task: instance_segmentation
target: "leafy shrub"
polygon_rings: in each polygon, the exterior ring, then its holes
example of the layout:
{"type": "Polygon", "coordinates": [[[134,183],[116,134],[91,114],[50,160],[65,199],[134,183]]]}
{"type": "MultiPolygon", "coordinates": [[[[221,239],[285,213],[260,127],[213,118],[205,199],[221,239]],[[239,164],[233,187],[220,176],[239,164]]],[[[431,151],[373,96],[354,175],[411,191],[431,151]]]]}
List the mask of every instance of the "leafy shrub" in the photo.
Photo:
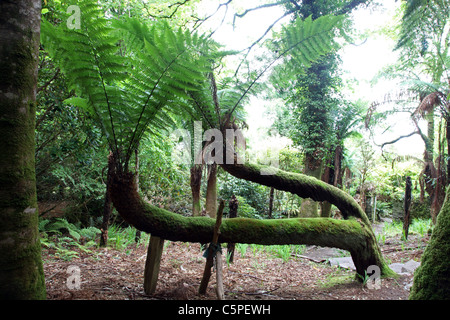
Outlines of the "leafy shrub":
{"type": "Polygon", "coordinates": [[[261,216],[267,211],[268,201],[268,191],[267,187],[245,180],[236,178],[227,173],[219,176],[219,184],[218,197],[229,200],[233,194],[238,198],[239,202],[238,214],[241,216],[251,217],[251,214],[257,214],[261,216]],[[243,205],[246,208],[242,208],[243,205]],[[253,208],[254,212],[251,212],[253,208]]]}
{"type": "Polygon", "coordinates": [[[69,261],[79,256],[79,252],[91,253],[90,247],[96,247],[95,237],[102,231],[94,227],[80,228],[73,224],[62,218],[57,218],[55,219],[45,219],[40,221],[38,226],[41,237],[41,242],[42,246],[50,250],[54,250],[54,255],[59,258],[69,261]],[[72,250],[75,248],[80,251],[72,250]]]}

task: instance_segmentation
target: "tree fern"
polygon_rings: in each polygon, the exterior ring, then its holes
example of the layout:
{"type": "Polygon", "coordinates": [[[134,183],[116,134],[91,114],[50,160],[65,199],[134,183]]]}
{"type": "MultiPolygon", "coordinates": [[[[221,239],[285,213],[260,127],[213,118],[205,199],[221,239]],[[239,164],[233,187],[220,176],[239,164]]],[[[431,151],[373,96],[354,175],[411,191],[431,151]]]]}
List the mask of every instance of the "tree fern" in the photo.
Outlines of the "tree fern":
{"type": "Polygon", "coordinates": [[[208,127],[222,128],[225,117],[230,120],[232,114],[241,106],[260,78],[276,61],[290,52],[301,64],[306,65],[332,49],[333,30],[342,17],[327,16],[314,20],[308,18],[303,21],[299,19],[284,31],[283,47],[280,55],[254,76],[248,83],[231,86],[229,81],[216,83],[213,73],[213,63],[229,53],[220,51],[218,44],[203,35],[180,29],[174,30],[165,22],[154,22],[146,24],[134,19],[127,19],[113,22],[105,18],[95,1],[82,0],[75,3],[81,8],[81,28],[71,30],[63,23],[55,27],[46,21],[42,21],[42,42],[45,48],[57,62],[67,77],[71,88],[75,90],[77,96],[66,101],[85,109],[95,117],[103,128],[111,149],[120,163],[127,169],[131,155],[145,133],[159,128],[167,128],[174,124],[173,114],[192,119],[203,119],[208,127]]]}
{"type": "Polygon", "coordinates": [[[310,67],[312,62],[316,61],[319,57],[328,53],[337,46],[334,40],[335,35],[333,31],[343,19],[343,16],[336,16],[331,15],[327,16],[322,16],[314,20],[310,16],[304,20],[298,19],[288,26],[283,29],[282,33],[281,48],[285,54],[289,53],[289,55],[294,62],[304,66],[306,68],[310,67]]]}
{"type": "Polygon", "coordinates": [[[42,26],[42,42],[51,55],[58,63],[78,97],[67,101],[82,107],[94,115],[101,124],[110,144],[111,149],[126,167],[133,150],[137,147],[139,140],[151,125],[164,127],[171,122],[171,118],[160,113],[163,110],[182,111],[188,104],[189,97],[185,92],[198,90],[195,83],[202,79],[205,72],[209,71],[217,46],[211,41],[205,38],[180,29],[175,31],[166,23],[155,22],[150,26],[129,18],[126,22],[116,22],[113,29],[111,22],[103,16],[102,12],[94,1],[77,1],[82,13],[81,29],[69,30],[64,23],[54,26],[44,20],[42,26]]]}

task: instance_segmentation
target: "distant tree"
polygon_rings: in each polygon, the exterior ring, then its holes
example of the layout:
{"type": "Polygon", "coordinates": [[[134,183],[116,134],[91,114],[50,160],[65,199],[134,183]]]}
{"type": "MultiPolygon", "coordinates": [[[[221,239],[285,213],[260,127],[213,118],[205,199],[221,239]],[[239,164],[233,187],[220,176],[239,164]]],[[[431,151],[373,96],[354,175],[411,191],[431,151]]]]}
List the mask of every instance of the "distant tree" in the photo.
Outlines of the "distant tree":
{"type": "MultiPolygon", "coordinates": [[[[434,224],[444,199],[446,182],[445,165],[442,165],[444,156],[441,152],[441,148],[436,151],[436,145],[440,145],[440,141],[436,144],[436,121],[439,117],[438,110],[446,122],[448,128],[450,106],[448,100],[450,62],[449,58],[450,42],[450,1],[424,0],[414,0],[402,2],[402,19],[398,30],[399,36],[395,50],[402,52],[396,66],[389,69],[387,73],[389,77],[395,77],[401,79],[406,86],[407,90],[413,94],[419,102],[411,112],[411,118],[416,128],[414,132],[384,144],[389,144],[417,133],[422,139],[425,145],[423,179],[425,189],[430,198],[431,206],[431,216],[434,224]],[[421,129],[419,125],[419,120],[426,120],[426,131],[421,129]]],[[[450,164],[447,160],[447,168],[450,168],[450,164]]],[[[447,151],[450,150],[447,140],[447,151]]]]}
{"type": "MultiPolygon", "coordinates": [[[[339,90],[342,85],[339,73],[340,56],[334,51],[311,64],[306,66],[297,63],[296,59],[286,59],[285,64],[279,67],[274,78],[281,81],[274,81],[275,87],[280,95],[286,102],[287,106],[278,121],[278,127],[284,127],[281,131],[293,140],[296,145],[301,146],[305,153],[304,174],[321,179],[328,158],[338,157],[333,164],[339,164],[341,140],[336,144],[336,138],[344,139],[335,135],[336,129],[334,123],[336,112],[346,103],[339,95],[339,90]]],[[[371,1],[352,1],[348,2],[336,1],[315,1],[307,0],[298,5],[296,1],[291,1],[285,4],[287,13],[293,11],[295,16],[302,19],[310,16],[314,19],[327,14],[347,14],[363,4],[369,3],[371,1]]],[[[318,216],[318,204],[306,198],[302,203],[301,215],[305,217],[313,217],[318,216]]],[[[274,50],[280,50],[276,46],[274,50]]],[[[338,173],[340,168],[336,168],[338,173]]]]}
{"type": "Polygon", "coordinates": [[[24,1],[0,1],[0,8],[0,71],[0,151],[1,155],[0,164],[0,299],[45,299],[46,293],[38,228],[38,211],[36,193],[34,150],[35,144],[35,124],[37,77],[40,31],[41,0],[26,0],[24,1]]]}

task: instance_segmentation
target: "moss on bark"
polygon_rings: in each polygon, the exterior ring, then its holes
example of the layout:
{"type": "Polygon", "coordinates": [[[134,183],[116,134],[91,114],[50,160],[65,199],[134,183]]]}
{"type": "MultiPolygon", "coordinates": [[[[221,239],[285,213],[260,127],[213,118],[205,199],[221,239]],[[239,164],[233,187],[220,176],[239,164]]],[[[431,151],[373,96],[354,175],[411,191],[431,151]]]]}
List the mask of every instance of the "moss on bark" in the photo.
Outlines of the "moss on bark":
{"type": "Polygon", "coordinates": [[[1,154],[0,165],[0,299],[45,299],[46,294],[38,229],[38,214],[36,196],[34,152],[35,110],[35,94],[37,82],[37,72],[41,0],[29,0],[25,1],[0,1],[0,38],[2,43],[0,50],[0,146],[1,154]]]}
{"type": "Polygon", "coordinates": [[[421,258],[421,264],[415,273],[413,284],[409,298],[412,300],[450,300],[450,189],[448,188],[444,204],[438,216],[437,221],[430,240],[421,258]]]}
{"type": "MultiPolygon", "coordinates": [[[[340,220],[325,218],[271,219],[264,220],[241,218],[223,219],[220,231],[219,242],[246,243],[251,243],[267,245],[280,244],[313,244],[321,246],[335,247],[350,251],[359,274],[363,275],[370,265],[376,265],[380,267],[382,274],[390,276],[395,274],[386,266],[374,237],[370,226],[357,219],[340,220]]],[[[138,193],[131,173],[115,174],[111,187],[111,194],[114,206],[124,219],[139,229],[159,237],[173,241],[181,241],[206,243],[212,239],[215,220],[208,217],[185,217],[156,207],[144,202],[138,193]]]]}
{"type": "Polygon", "coordinates": [[[366,225],[370,226],[371,224],[366,214],[358,204],[351,196],[340,189],[313,177],[302,174],[293,173],[274,168],[253,164],[237,165],[222,164],[222,167],[228,172],[234,176],[243,179],[251,181],[295,194],[303,198],[310,198],[315,201],[326,201],[336,206],[341,212],[344,218],[354,217],[359,219],[366,225]],[[266,174],[261,174],[263,172],[266,174]]]}

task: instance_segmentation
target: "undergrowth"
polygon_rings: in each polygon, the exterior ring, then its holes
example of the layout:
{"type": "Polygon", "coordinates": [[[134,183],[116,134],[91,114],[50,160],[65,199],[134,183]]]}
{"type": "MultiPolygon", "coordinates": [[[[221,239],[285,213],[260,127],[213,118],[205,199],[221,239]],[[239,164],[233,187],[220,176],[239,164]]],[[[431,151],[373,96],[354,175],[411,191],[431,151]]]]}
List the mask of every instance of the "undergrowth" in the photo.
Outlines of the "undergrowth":
{"type": "MultiPolygon", "coordinates": [[[[77,224],[69,223],[65,218],[55,218],[51,219],[44,219],[39,222],[39,231],[41,235],[41,245],[57,258],[68,261],[79,257],[80,253],[84,253],[93,254],[98,245],[99,241],[100,229],[92,226],[88,227],[81,227],[77,224]]],[[[266,254],[268,257],[279,258],[285,263],[291,259],[295,259],[304,253],[306,245],[268,245],[246,244],[238,243],[235,247],[235,255],[239,256],[243,258],[262,254],[266,254]]],[[[132,247],[137,248],[143,245],[147,246],[150,235],[142,232],[140,237],[136,238],[136,229],[129,226],[125,228],[119,225],[110,225],[108,231],[108,247],[121,251],[128,250],[127,254],[132,247]]],[[[402,236],[403,232],[403,222],[393,221],[389,223],[385,223],[381,233],[377,235],[378,241],[383,245],[387,238],[402,236]]],[[[409,234],[416,234],[423,237],[428,234],[432,225],[430,219],[416,219],[412,221],[409,230],[409,234]]],[[[225,254],[228,264],[229,256],[225,254]]],[[[166,241],[164,245],[168,245],[170,241],[166,241]]]]}

